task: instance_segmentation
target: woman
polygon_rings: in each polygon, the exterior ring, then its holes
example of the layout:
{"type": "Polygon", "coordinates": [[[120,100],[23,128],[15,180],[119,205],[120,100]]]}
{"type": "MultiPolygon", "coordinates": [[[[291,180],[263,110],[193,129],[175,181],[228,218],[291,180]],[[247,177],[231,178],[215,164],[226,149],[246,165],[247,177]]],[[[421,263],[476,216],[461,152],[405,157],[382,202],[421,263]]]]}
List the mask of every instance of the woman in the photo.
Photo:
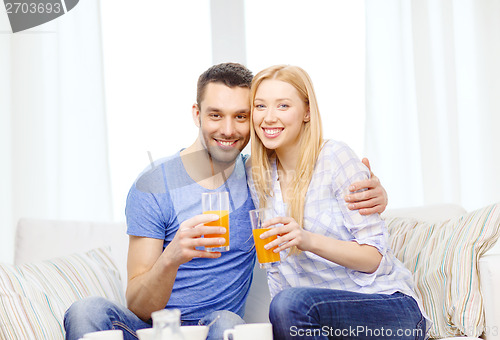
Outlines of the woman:
{"type": "Polygon", "coordinates": [[[343,198],[352,183],[369,177],[369,172],[347,145],[333,140],[323,141],[321,120],[312,83],[306,72],[299,67],[279,65],[265,69],[254,77],[251,90],[252,116],[251,136],[252,142],[251,178],[249,183],[256,206],[263,207],[288,203],[290,217],[281,217],[266,221],[266,225],[283,224],[263,234],[261,238],[280,235],[278,239],[267,244],[267,249],[275,248],[275,252],[281,251],[282,264],[268,271],[268,282],[273,298],[270,309],[270,319],[273,325],[275,339],[372,338],[392,338],[425,339],[426,320],[414,296],[411,274],[394,256],[387,243],[387,233],[384,223],[378,214],[363,216],[356,211],[349,210],[343,198]]]}

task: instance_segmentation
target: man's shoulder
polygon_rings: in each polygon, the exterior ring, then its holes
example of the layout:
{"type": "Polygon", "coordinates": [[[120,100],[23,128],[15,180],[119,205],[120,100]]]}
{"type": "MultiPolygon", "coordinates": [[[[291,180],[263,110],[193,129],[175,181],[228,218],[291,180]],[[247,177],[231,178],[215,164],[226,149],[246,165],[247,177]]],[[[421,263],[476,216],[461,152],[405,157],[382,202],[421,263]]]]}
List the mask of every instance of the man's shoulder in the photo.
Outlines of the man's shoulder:
{"type": "Polygon", "coordinates": [[[165,169],[171,170],[175,169],[178,165],[180,158],[179,151],[176,154],[158,159],[153,162],[149,165],[141,172],[137,178],[134,183],[137,190],[144,192],[153,193],[160,193],[165,192],[165,169]]]}

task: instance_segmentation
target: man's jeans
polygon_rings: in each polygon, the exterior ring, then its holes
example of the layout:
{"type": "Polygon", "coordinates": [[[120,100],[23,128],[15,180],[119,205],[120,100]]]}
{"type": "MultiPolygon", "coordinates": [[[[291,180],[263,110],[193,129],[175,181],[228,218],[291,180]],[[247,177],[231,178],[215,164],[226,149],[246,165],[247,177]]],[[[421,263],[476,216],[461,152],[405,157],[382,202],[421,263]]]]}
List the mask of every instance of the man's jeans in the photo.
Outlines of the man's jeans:
{"type": "Polygon", "coordinates": [[[270,319],[273,326],[274,340],[291,339],[425,339],[426,322],[420,311],[416,301],[411,297],[398,292],[391,295],[377,294],[364,294],[338,290],[315,288],[288,288],[276,295],[272,301],[270,308],[270,319]]]}
{"type": "MultiPolygon", "coordinates": [[[[83,337],[86,333],[104,330],[117,329],[123,330],[124,340],[137,340],[136,330],[151,327],[151,324],[145,322],[140,319],[132,312],[125,307],[100,297],[93,297],[75,302],[65,313],[64,324],[67,340],[76,340],[83,337]]],[[[217,311],[209,314],[198,321],[186,322],[182,321],[181,325],[206,325],[215,319],[218,319],[210,328],[207,340],[222,340],[224,330],[233,328],[235,325],[245,323],[237,314],[227,311],[217,311]]]]}

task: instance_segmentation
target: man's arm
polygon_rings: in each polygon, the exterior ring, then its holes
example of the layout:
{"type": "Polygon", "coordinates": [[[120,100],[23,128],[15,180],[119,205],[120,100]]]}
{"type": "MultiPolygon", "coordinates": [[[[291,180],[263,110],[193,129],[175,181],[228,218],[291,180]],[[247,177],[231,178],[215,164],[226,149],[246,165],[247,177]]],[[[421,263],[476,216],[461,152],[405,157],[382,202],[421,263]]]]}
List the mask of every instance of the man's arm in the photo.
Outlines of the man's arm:
{"type": "Polygon", "coordinates": [[[382,213],[386,209],[388,202],[388,198],[387,193],[381,184],[379,179],[371,171],[369,160],[367,158],[363,158],[362,162],[368,167],[371,175],[369,179],[353,183],[349,189],[352,194],[345,196],[345,201],[349,203],[347,207],[351,210],[359,210],[360,215],[367,215],[375,213],[382,213]],[[356,192],[363,189],[366,191],[356,192]]]}
{"type": "Polygon", "coordinates": [[[219,219],[217,215],[206,214],[196,216],[183,222],[180,226],[174,238],[163,251],[163,240],[144,237],[130,236],[127,268],[128,274],[128,281],[126,296],[128,308],[144,321],[149,320],[152,312],[164,309],[170,298],[179,266],[196,257],[211,258],[217,258],[222,255],[218,252],[209,252],[195,249],[195,247],[212,246],[219,246],[225,242],[225,238],[200,238],[205,234],[224,234],[224,227],[203,226],[204,224],[219,219]]]}

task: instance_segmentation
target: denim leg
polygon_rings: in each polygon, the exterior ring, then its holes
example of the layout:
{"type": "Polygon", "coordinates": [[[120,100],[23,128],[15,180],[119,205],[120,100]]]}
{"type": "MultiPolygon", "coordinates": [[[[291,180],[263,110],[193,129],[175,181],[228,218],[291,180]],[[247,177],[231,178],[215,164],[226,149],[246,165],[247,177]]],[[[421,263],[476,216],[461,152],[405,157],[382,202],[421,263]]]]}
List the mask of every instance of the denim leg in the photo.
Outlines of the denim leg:
{"type": "Polygon", "coordinates": [[[64,319],[64,325],[66,332],[66,340],[76,340],[83,337],[86,333],[104,330],[118,329],[123,330],[124,340],[136,340],[137,338],[135,331],[139,329],[151,327],[151,325],[141,320],[132,312],[124,306],[119,305],[101,297],[92,297],[74,302],[66,312],[64,319]]]}
{"type": "Polygon", "coordinates": [[[202,318],[199,322],[200,325],[207,325],[214,320],[217,319],[215,323],[210,327],[208,335],[207,340],[223,340],[223,334],[226,329],[231,329],[235,326],[239,324],[244,324],[245,322],[241,317],[236,314],[232,312],[223,310],[224,311],[216,311],[209,314],[202,318]]]}
{"type": "Polygon", "coordinates": [[[314,288],[288,288],[277,294],[271,302],[270,311],[270,320],[273,325],[274,340],[289,339],[425,339],[425,320],[421,313],[415,300],[411,297],[398,292],[391,295],[379,294],[365,294],[338,290],[314,288]]]}

